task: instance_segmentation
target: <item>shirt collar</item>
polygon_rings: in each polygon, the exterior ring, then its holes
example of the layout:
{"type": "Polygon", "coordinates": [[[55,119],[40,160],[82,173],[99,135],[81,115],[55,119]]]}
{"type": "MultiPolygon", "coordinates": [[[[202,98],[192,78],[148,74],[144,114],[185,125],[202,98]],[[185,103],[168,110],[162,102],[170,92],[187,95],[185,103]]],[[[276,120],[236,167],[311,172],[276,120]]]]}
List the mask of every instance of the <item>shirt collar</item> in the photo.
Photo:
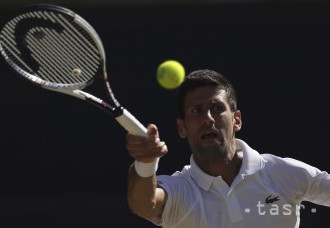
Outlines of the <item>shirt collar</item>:
{"type": "MultiPolygon", "coordinates": [[[[257,172],[263,168],[264,168],[266,162],[261,156],[258,152],[249,147],[244,141],[239,139],[235,139],[237,148],[236,152],[241,156],[243,157],[243,161],[238,175],[242,176],[243,177],[247,175],[251,175],[257,172]]],[[[209,190],[212,183],[217,177],[211,176],[202,171],[197,165],[194,160],[193,156],[190,157],[191,172],[191,176],[203,190],[207,191],[209,190]]]]}

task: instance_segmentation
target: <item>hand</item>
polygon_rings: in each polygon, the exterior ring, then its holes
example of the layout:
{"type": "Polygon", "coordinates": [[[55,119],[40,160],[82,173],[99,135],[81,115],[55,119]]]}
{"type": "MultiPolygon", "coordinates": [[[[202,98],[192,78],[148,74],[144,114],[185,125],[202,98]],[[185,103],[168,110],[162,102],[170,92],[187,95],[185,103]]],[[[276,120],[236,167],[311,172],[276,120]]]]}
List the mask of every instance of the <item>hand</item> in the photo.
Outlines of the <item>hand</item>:
{"type": "Polygon", "coordinates": [[[131,134],[127,134],[127,138],[126,136],[127,142],[126,147],[129,152],[130,156],[134,158],[135,160],[146,163],[150,163],[154,161],[158,157],[160,157],[164,155],[168,152],[165,142],[161,141],[159,137],[159,133],[157,127],[153,124],[149,124],[147,128],[148,137],[136,136],[131,134]]]}

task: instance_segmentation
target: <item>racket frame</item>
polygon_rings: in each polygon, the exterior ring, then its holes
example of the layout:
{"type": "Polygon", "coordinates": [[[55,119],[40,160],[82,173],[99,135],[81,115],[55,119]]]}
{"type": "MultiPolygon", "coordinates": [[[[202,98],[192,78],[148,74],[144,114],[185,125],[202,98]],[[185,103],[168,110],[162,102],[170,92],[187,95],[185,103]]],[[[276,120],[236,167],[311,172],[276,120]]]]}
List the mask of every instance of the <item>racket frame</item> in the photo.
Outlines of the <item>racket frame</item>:
{"type": "Polygon", "coordinates": [[[147,129],[129,112],[123,107],[119,103],[116,99],[110,86],[106,70],[106,57],[103,44],[99,36],[93,27],[83,18],[69,9],[59,6],[47,4],[33,4],[23,8],[20,13],[26,12],[38,10],[56,11],[72,17],[74,22],[84,29],[84,31],[88,33],[93,40],[99,51],[101,59],[101,69],[104,82],[110,99],[115,104],[113,106],[101,99],[93,95],[81,90],[88,86],[95,79],[96,75],[90,81],[82,83],[66,84],[48,82],[26,71],[17,65],[11,59],[7,54],[0,42],[0,52],[11,67],[26,79],[36,85],[45,89],[72,96],[82,100],[86,101],[99,107],[112,115],[122,127],[126,129],[129,133],[146,137],[147,135],[147,129]]]}

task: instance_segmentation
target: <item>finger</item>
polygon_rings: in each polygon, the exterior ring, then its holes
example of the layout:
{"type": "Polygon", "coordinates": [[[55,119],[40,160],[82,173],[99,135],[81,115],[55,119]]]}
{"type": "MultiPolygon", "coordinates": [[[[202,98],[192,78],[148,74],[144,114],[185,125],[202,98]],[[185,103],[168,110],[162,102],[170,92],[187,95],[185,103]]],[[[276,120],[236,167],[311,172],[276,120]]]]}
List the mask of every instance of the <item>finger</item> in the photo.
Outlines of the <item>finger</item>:
{"type": "Polygon", "coordinates": [[[165,143],[162,143],[162,145],[160,145],[156,148],[154,148],[154,150],[142,153],[137,152],[133,154],[133,157],[137,160],[142,161],[146,159],[148,159],[160,157],[164,156],[168,151],[167,147],[165,143]]]}
{"type": "Polygon", "coordinates": [[[150,140],[151,139],[155,139],[159,138],[159,134],[157,126],[153,124],[149,124],[147,127],[147,132],[150,140]]]}
{"type": "Polygon", "coordinates": [[[133,135],[129,133],[126,136],[127,143],[130,144],[141,144],[146,143],[148,139],[145,137],[141,136],[133,135]]]}
{"type": "Polygon", "coordinates": [[[148,141],[143,142],[139,143],[133,143],[127,142],[126,146],[127,150],[128,150],[135,153],[153,153],[157,148],[161,148],[165,143],[160,141],[160,139],[158,138],[153,141],[148,140],[148,141]]]}

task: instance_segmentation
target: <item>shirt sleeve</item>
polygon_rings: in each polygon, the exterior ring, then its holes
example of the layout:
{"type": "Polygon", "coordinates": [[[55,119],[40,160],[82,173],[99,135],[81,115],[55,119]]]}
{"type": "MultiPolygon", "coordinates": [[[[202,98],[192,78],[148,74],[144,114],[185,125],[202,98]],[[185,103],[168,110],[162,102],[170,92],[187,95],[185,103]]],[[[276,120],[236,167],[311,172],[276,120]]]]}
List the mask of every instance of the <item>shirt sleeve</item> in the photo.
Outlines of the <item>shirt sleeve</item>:
{"type": "Polygon", "coordinates": [[[301,194],[301,201],[308,201],[317,204],[330,207],[330,175],[326,171],[322,171],[317,168],[302,162],[289,158],[285,158],[286,162],[292,166],[294,170],[291,174],[295,176],[291,179],[297,182],[300,182],[299,186],[303,186],[305,188],[300,190],[301,194]]]}
{"type": "Polygon", "coordinates": [[[316,168],[315,167],[312,173],[311,180],[309,185],[309,189],[307,190],[304,201],[305,200],[321,205],[330,207],[330,174],[324,171],[323,172],[316,168]]]}
{"type": "Polygon", "coordinates": [[[282,158],[272,155],[266,154],[262,156],[267,160],[266,167],[266,173],[268,180],[273,187],[283,196],[291,203],[299,204],[303,201],[308,201],[316,204],[330,207],[330,175],[325,171],[321,171],[317,168],[305,163],[292,158],[282,158]]]}
{"type": "Polygon", "coordinates": [[[163,188],[167,195],[167,200],[163,211],[161,220],[153,221],[157,225],[161,225],[165,227],[172,227],[177,225],[181,220],[185,218],[187,214],[197,201],[196,199],[198,194],[195,193],[193,189],[190,182],[185,178],[178,172],[171,176],[164,175],[158,176],[157,175],[157,179],[159,187],[163,188]]]}

